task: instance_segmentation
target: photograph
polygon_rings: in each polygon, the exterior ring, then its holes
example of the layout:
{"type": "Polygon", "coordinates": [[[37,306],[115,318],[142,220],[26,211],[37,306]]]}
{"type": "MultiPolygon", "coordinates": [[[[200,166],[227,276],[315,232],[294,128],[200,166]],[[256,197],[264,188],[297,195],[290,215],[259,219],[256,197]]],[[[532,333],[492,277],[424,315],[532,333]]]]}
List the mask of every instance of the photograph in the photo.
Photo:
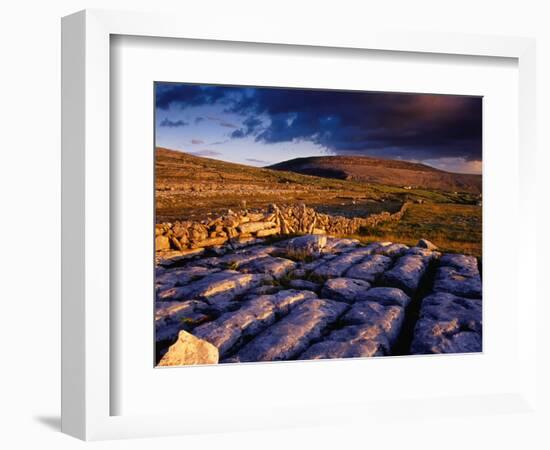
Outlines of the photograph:
{"type": "Polygon", "coordinates": [[[154,254],[154,367],[161,367],[421,355],[482,353],[482,185],[483,97],[434,93],[394,92],[190,83],[177,81],[154,82],[154,175],[155,183],[154,254]]]}

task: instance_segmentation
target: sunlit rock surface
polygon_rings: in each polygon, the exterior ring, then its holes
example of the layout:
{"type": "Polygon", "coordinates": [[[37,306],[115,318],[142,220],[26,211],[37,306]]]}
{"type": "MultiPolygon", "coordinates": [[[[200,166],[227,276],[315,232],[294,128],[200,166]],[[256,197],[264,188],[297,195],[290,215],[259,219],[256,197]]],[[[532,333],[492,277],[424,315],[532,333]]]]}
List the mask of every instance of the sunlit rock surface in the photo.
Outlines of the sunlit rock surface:
{"type": "Polygon", "coordinates": [[[294,358],[304,351],[314,341],[321,338],[325,330],[336,321],[341,314],[347,309],[344,303],[320,299],[313,299],[302,303],[291,311],[288,315],[270,327],[241,349],[236,356],[237,360],[242,362],[287,360],[294,358]]]}
{"type": "Polygon", "coordinates": [[[230,350],[239,342],[249,339],[273,324],[278,317],[289,312],[291,308],[307,299],[317,298],[312,291],[298,291],[288,290],[272,295],[265,295],[254,298],[244,303],[239,310],[225,314],[214,321],[200,326],[193,331],[195,335],[210,342],[218,347],[221,357],[227,356],[230,350]]]}
{"type": "Polygon", "coordinates": [[[440,260],[440,266],[437,271],[434,283],[434,291],[439,292],[445,292],[460,296],[472,298],[481,298],[482,292],[482,286],[476,258],[470,256],[445,254],[440,260]]]}
{"type": "Polygon", "coordinates": [[[273,239],[268,243],[256,238],[247,245],[234,242],[223,247],[206,249],[193,256],[174,256],[174,263],[157,262],[155,285],[155,331],[157,363],[178,365],[336,358],[384,356],[395,354],[478,352],[482,350],[481,279],[476,258],[464,255],[441,254],[428,242],[413,247],[389,242],[376,242],[365,245],[356,240],[312,234],[290,239],[273,239]],[[211,348],[216,348],[216,359],[211,348]]]}
{"type": "Polygon", "coordinates": [[[363,280],[372,283],[384,272],[390,268],[392,264],[392,260],[390,257],[379,254],[368,256],[361,263],[354,265],[347,270],[345,277],[363,280]]]}
{"type": "Polygon", "coordinates": [[[190,334],[185,331],[180,331],[176,342],[170,346],[166,353],[159,362],[159,366],[177,366],[190,365],[217,364],[219,360],[219,353],[217,348],[213,345],[190,334]]]}
{"type": "Polygon", "coordinates": [[[482,302],[478,299],[471,299],[460,297],[447,293],[436,293],[423,299],[419,318],[414,331],[414,336],[411,347],[411,353],[415,354],[434,353],[451,353],[478,352],[482,351],[482,302]]]}
{"type": "Polygon", "coordinates": [[[426,271],[430,258],[419,255],[407,255],[400,257],[392,268],[383,274],[383,284],[401,289],[408,294],[411,295],[415,293],[418,287],[422,277],[426,271]]]}
{"type": "Polygon", "coordinates": [[[327,280],[322,289],[320,296],[349,303],[352,303],[364,296],[370,287],[369,283],[362,280],[350,278],[334,278],[327,280]]]}
{"type": "Polygon", "coordinates": [[[373,250],[368,248],[356,248],[328,261],[315,268],[313,272],[316,276],[326,278],[333,278],[340,277],[355,264],[359,263],[367,256],[371,254],[373,250]]]}

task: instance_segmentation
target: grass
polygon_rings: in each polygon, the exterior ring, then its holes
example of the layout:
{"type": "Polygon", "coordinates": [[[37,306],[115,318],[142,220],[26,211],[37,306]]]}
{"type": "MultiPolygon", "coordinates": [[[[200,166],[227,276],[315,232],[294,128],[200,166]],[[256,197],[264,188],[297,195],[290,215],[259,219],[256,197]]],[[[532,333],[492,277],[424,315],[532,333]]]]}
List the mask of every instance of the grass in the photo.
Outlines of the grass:
{"type": "Polygon", "coordinates": [[[265,284],[271,285],[272,286],[281,287],[285,289],[289,289],[292,281],[293,280],[297,278],[291,274],[293,273],[288,273],[278,278],[274,278],[265,284]]]}
{"type": "Polygon", "coordinates": [[[296,250],[295,249],[287,251],[286,257],[296,262],[303,262],[308,263],[313,261],[317,258],[316,257],[306,250],[296,250]]]}
{"type": "Polygon", "coordinates": [[[231,270],[235,271],[238,270],[239,265],[238,262],[233,262],[225,264],[225,269],[227,270],[231,270]]]}
{"type": "Polygon", "coordinates": [[[482,215],[480,206],[448,203],[426,203],[422,204],[412,204],[400,221],[382,224],[374,228],[362,228],[357,236],[353,236],[366,243],[383,240],[403,243],[409,245],[415,245],[420,238],[428,239],[445,252],[458,252],[481,257],[482,251],[482,215]]]}

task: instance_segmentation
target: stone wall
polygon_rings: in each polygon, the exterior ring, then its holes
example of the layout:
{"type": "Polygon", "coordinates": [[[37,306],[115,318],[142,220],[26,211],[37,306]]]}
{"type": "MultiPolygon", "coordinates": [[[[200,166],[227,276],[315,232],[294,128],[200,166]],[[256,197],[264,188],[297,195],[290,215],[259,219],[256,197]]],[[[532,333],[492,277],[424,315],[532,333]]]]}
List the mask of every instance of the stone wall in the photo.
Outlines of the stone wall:
{"type": "Polygon", "coordinates": [[[155,230],[156,237],[155,246],[157,251],[177,250],[181,251],[221,246],[228,242],[236,243],[271,236],[301,234],[328,234],[334,236],[343,236],[356,234],[361,227],[372,227],[384,222],[399,221],[405,212],[409,203],[405,202],[397,213],[384,212],[363,218],[349,218],[319,213],[304,205],[279,207],[273,204],[264,212],[252,212],[246,211],[236,212],[229,210],[225,215],[206,221],[199,222],[185,221],[157,224],[155,230]]]}

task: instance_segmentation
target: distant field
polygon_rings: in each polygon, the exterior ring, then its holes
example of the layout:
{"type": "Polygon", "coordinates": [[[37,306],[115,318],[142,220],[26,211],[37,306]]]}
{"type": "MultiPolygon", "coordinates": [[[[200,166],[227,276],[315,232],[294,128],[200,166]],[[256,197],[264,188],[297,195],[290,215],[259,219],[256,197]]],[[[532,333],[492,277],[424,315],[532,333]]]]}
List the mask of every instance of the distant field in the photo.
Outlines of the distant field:
{"type": "Polygon", "coordinates": [[[375,228],[363,229],[358,238],[366,242],[384,240],[414,245],[421,236],[430,240],[444,251],[465,253],[480,257],[482,253],[482,208],[478,206],[442,203],[412,204],[401,220],[397,222],[383,224],[375,228]]]}

